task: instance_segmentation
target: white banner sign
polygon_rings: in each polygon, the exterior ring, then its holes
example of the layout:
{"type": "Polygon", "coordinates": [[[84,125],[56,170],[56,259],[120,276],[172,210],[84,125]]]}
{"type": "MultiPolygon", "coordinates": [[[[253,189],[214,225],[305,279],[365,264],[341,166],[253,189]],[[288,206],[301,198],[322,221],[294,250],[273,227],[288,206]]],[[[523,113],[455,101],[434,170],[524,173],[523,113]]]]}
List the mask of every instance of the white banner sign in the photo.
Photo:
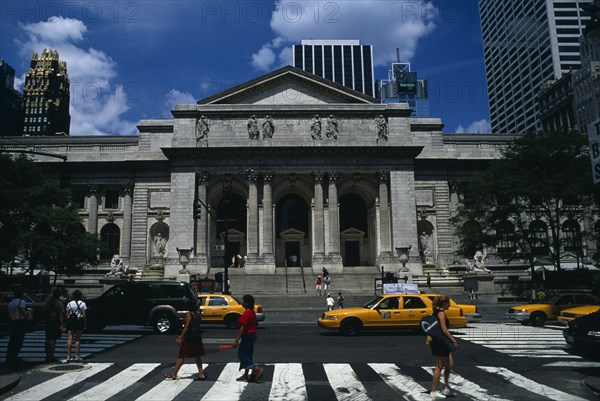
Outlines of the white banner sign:
{"type": "Polygon", "coordinates": [[[384,289],[384,294],[419,294],[418,284],[390,283],[386,283],[383,285],[384,289]]]}
{"type": "Polygon", "coordinates": [[[588,125],[588,136],[592,168],[592,172],[593,180],[594,184],[600,183],[600,118],[588,125]]]}

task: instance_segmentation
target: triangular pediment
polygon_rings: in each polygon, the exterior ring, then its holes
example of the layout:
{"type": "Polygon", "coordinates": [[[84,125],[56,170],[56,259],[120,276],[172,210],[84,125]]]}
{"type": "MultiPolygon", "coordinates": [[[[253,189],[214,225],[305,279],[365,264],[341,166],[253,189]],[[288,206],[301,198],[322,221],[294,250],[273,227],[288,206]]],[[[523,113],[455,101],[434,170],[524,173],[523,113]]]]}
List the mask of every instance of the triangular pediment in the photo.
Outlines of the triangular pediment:
{"type": "Polygon", "coordinates": [[[291,66],[287,66],[212,96],[199,101],[198,104],[208,105],[225,104],[267,104],[272,105],[281,104],[285,105],[296,104],[306,104],[310,105],[343,103],[344,104],[378,104],[378,100],[359,92],[291,66]]]}
{"type": "Polygon", "coordinates": [[[283,239],[292,240],[298,240],[303,239],[305,235],[306,234],[301,231],[293,228],[290,228],[280,233],[280,237],[283,239]]]}
{"type": "Polygon", "coordinates": [[[340,235],[343,239],[350,240],[359,240],[365,238],[365,232],[353,227],[351,227],[341,232],[340,235]]]}

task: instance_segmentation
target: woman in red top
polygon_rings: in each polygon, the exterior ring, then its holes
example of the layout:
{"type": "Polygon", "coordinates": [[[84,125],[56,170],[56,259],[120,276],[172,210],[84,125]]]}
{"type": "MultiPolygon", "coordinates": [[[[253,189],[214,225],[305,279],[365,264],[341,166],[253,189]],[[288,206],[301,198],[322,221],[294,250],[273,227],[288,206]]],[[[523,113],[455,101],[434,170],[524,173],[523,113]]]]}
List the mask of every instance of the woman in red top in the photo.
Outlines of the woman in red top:
{"type": "Polygon", "coordinates": [[[254,311],[254,297],[250,295],[244,295],[242,299],[242,305],[246,310],[238,320],[239,331],[233,343],[233,348],[237,347],[241,339],[241,343],[238,351],[238,355],[240,362],[240,370],[244,368],[244,374],[236,380],[239,381],[258,381],[263,372],[263,368],[258,366],[253,360],[254,345],[257,337],[256,332],[257,324],[256,315],[254,311]],[[249,370],[252,370],[253,377],[248,376],[249,370]]]}

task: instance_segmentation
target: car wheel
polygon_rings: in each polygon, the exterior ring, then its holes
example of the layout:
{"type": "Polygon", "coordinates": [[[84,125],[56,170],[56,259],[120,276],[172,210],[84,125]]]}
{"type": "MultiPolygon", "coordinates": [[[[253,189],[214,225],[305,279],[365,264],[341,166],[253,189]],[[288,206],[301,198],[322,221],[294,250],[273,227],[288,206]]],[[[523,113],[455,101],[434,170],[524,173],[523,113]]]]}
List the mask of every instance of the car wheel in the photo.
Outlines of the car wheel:
{"type": "Polygon", "coordinates": [[[166,314],[159,314],[153,321],[153,326],[155,331],[160,334],[165,334],[170,332],[174,330],[176,326],[176,320],[173,316],[166,314]]]}
{"type": "Polygon", "coordinates": [[[340,328],[340,332],[344,335],[349,336],[354,336],[358,335],[362,327],[362,326],[361,322],[357,319],[345,319],[341,324],[340,328]]]}
{"type": "Polygon", "coordinates": [[[543,326],[545,322],[547,319],[546,315],[542,312],[534,312],[530,317],[530,321],[533,326],[537,326],[539,327],[543,326]]]}
{"type": "Polygon", "coordinates": [[[238,328],[238,324],[237,322],[240,316],[241,315],[233,314],[229,314],[231,315],[227,315],[224,319],[224,323],[226,327],[232,329],[236,329],[238,328]]]}

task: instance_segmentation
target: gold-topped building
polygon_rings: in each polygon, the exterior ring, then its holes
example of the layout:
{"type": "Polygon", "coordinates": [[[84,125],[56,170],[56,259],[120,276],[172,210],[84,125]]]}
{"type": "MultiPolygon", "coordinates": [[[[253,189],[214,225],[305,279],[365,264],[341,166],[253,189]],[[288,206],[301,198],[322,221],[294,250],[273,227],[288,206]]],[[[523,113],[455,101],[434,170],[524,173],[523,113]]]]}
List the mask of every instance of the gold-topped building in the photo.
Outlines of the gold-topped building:
{"type": "Polygon", "coordinates": [[[37,53],[33,54],[30,68],[26,75],[23,98],[25,115],[24,126],[24,136],[68,136],[70,129],[70,116],[69,112],[70,88],[66,62],[60,61],[58,51],[45,48],[39,58],[37,53]]]}

